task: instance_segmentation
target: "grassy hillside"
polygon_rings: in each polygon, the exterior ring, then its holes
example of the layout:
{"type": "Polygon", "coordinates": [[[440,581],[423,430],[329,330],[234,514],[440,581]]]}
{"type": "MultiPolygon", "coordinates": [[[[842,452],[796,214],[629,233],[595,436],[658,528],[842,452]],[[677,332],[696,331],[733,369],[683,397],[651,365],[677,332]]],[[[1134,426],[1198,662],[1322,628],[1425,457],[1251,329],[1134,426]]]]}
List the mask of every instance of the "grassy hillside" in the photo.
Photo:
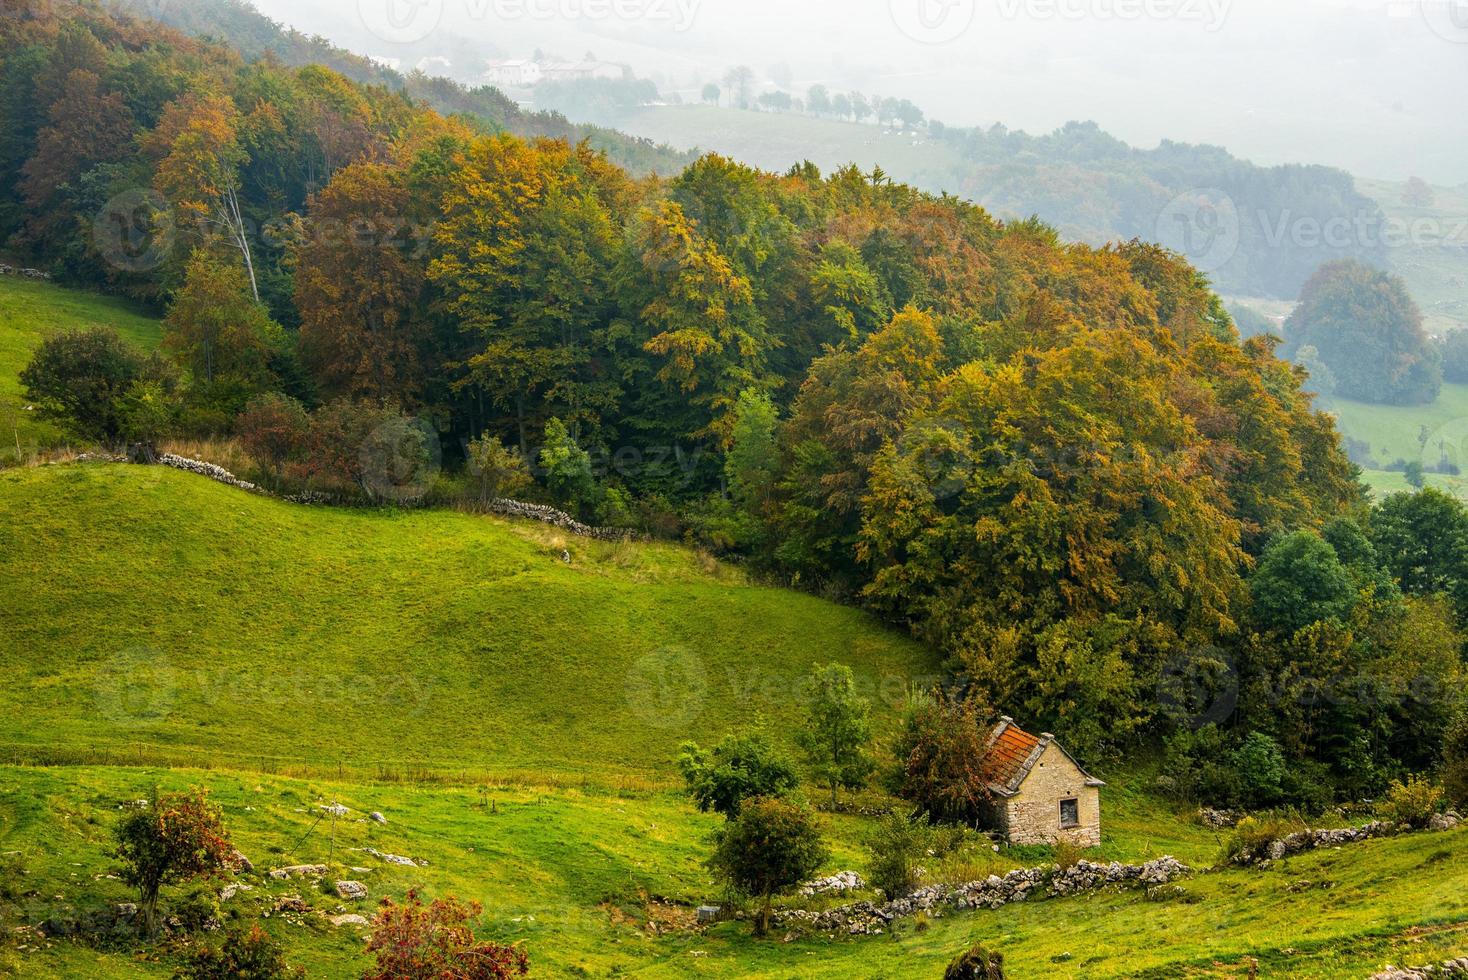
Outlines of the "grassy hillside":
{"type": "MultiPolygon", "coordinates": [[[[1261,976],[1360,978],[1386,962],[1420,964],[1468,951],[1468,830],[1391,839],[1295,857],[1268,870],[1204,873],[1163,898],[1127,891],[934,918],[924,927],[902,920],[888,936],[754,941],[743,924],[723,924],[701,933],[688,925],[692,904],[721,898],[701,864],[716,819],[694,813],[684,800],[666,794],[511,788],[429,788],[314,782],[225,773],[96,768],[0,769],[0,843],[12,874],[22,871],[29,900],[0,896],[0,926],[68,914],[131,898],[119,883],[109,879],[108,834],[121,802],[145,795],[151,785],[210,784],[242,849],[263,869],[301,862],[331,863],[336,873],[367,882],[374,897],[399,896],[411,886],[484,902],[481,934],[528,945],[537,976],[740,977],[936,977],[958,950],[978,940],[1004,951],[1012,978],[1244,977],[1254,956],[1261,976]],[[360,850],[369,847],[426,861],[414,869],[385,864],[360,850]],[[314,823],[320,805],[336,800],[352,810],[335,825],[314,823]],[[388,815],[383,827],[362,819],[372,809],[388,815]]],[[[1218,852],[1214,835],[1135,795],[1119,792],[1107,798],[1108,819],[1118,830],[1111,854],[1137,860],[1169,850],[1197,866],[1209,865],[1218,852]]],[[[166,954],[152,961],[63,939],[48,949],[0,949],[0,973],[89,977],[168,976],[176,962],[166,954]]],[[[262,922],[314,976],[354,976],[365,966],[359,929],[276,915],[262,922]]],[[[297,894],[330,915],[343,905],[308,882],[279,883],[250,876],[251,890],[223,904],[224,915],[257,916],[283,894],[297,894]]],[[[863,868],[862,821],[843,816],[825,820],[835,853],[827,869],[863,868]]],[[[1006,870],[1022,860],[978,846],[963,871],[973,877],[1006,870]]]]}
{"type": "Polygon", "coordinates": [[[681,738],[709,738],[761,716],[782,723],[799,712],[798,686],[816,663],[848,663],[891,718],[911,676],[935,674],[934,657],[860,612],[793,592],[750,585],[738,573],[676,546],[596,543],[530,525],[444,512],[357,512],[283,504],[162,467],[82,464],[0,472],[0,665],[8,681],[0,695],[0,743],[21,743],[39,754],[102,748],[169,761],[393,769],[664,773],[681,738]]]}
{"type": "Polygon", "coordinates": [[[101,325],[114,327],[124,338],[147,350],[157,345],[162,334],[158,320],[145,316],[123,301],[86,292],[64,289],[42,282],[0,275],[0,464],[56,443],[63,437],[57,428],[26,411],[19,381],[20,373],[41,341],[50,333],[101,325]]]}

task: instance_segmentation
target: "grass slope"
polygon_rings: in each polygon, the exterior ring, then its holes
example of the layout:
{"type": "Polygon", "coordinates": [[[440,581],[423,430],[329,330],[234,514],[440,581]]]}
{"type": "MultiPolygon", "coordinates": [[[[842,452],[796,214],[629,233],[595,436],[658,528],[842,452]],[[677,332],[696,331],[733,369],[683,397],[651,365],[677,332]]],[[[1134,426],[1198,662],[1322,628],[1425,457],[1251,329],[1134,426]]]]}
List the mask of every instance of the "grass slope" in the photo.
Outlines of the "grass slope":
{"type": "MultiPolygon", "coordinates": [[[[1012,978],[1244,977],[1251,957],[1260,959],[1260,977],[1363,977],[1386,962],[1421,964],[1468,952],[1468,831],[1414,835],[1299,856],[1265,870],[1203,873],[1159,901],[1134,891],[1036,902],[899,924],[885,937],[754,941],[743,923],[720,924],[701,934],[684,925],[693,904],[720,898],[702,865],[706,835],[718,823],[671,794],[538,789],[375,786],[236,774],[95,768],[0,768],[0,851],[7,852],[13,890],[0,893],[0,927],[85,910],[132,897],[109,874],[109,833],[123,801],[139,798],[153,785],[211,784],[239,844],[260,870],[300,862],[331,863],[334,872],[368,882],[374,897],[400,896],[410,887],[484,902],[480,934],[528,945],[537,976],[932,978],[965,945],[980,940],[1004,952],[1012,978]],[[318,806],[335,800],[353,811],[335,827],[314,823],[318,806]],[[427,861],[414,869],[385,864],[360,849],[370,847],[427,861]],[[362,819],[372,809],[387,813],[385,827],[362,819]]],[[[176,964],[166,953],[137,958],[127,944],[110,951],[63,939],[47,949],[19,951],[0,942],[0,972],[75,977],[167,976],[176,964]]],[[[314,976],[357,976],[365,965],[359,930],[272,916],[262,922],[314,976]]],[[[1121,793],[1108,803],[1110,818],[1126,826],[1166,828],[1168,849],[1199,867],[1209,864],[1218,850],[1211,834],[1138,795],[1121,793]]],[[[223,905],[225,915],[254,918],[284,894],[298,894],[329,915],[343,904],[308,882],[277,883],[254,876],[251,889],[223,905]]],[[[835,853],[828,870],[861,866],[861,820],[826,818],[835,853]]],[[[1160,853],[1157,848],[1125,831],[1107,847],[1134,861],[1160,853]]],[[[974,876],[1003,871],[1019,862],[983,849],[967,870],[974,876]]]]}
{"type": "Polygon", "coordinates": [[[301,507],[266,499],[162,467],[79,464],[0,471],[0,671],[0,743],[18,744],[33,758],[106,746],[120,758],[252,766],[455,771],[664,774],[681,738],[709,738],[761,716],[780,726],[800,712],[799,685],[816,663],[849,663],[890,720],[913,675],[936,675],[934,657],[860,612],[794,592],[750,585],[740,574],[675,545],[594,543],[535,525],[443,512],[390,513],[301,507]]]}
{"type": "Polygon", "coordinates": [[[161,325],[156,319],[145,316],[124,301],[87,292],[63,289],[45,282],[0,276],[0,465],[61,442],[62,435],[56,427],[26,411],[18,376],[44,338],[50,333],[99,326],[112,326],[126,339],[145,349],[152,349],[161,339],[161,325]]]}

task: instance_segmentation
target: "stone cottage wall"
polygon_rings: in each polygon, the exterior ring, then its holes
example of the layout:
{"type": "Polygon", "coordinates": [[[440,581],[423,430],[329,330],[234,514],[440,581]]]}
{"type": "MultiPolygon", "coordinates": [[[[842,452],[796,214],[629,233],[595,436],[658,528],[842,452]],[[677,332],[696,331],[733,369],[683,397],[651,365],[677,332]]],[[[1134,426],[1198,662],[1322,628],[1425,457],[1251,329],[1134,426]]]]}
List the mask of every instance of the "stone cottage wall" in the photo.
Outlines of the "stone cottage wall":
{"type": "Polygon", "coordinates": [[[1053,742],[1046,749],[1014,797],[1004,801],[1005,813],[1004,823],[1010,842],[1016,844],[1050,844],[1063,836],[1073,839],[1083,846],[1098,846],[1101,842],[1100,796],[1098,787],[1086,787],[1086,777],[1053,742]],[[1077,798],[1079,823],[1073,828],[1061,828],[1058,801],[1069,798],[1077,798]]]}

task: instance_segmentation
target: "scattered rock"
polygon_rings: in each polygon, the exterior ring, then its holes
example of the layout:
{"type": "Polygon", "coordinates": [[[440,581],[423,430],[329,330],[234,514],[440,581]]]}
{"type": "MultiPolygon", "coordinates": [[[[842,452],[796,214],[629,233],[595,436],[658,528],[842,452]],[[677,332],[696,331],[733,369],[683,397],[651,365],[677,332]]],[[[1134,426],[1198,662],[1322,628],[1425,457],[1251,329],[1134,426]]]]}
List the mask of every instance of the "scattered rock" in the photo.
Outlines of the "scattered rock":
{"type": "Polygon", "coordinates": [[[346,880],[334,882],[334,888],[337,895],[342,898],[355,901],[365,900],[368,896],[368,887],[362,882],[346,880]]]}
{"type": "Polygon", "coordinates": [[[386,817],[380,811],[374,811],[369,814],[369,819],[373,822],[384,825],[388,822],[386,817]]]}
{"type": "Polygon", "coordinates": [[[377,859],[390,864],[412,867],[418,867],[427,866],[428,861],[378,851],[372,848],[365,848],[364,851],[377,859]]]}
{"type": "Polygon", "coordinates": [[[275,903],[272,910],[276,913],[289,913],[302,914],[311,912],[311,906],[298,895],[288,895],[280,897],[275,903]]]}
{"type": "Polygon", "coordinates": [[[368,927],[370,924],[368,919],[362,915],[358,914],[343,914],[330,917],[328,921],[335,927],[345,927],[349,926],[358,927],[368,927]]]}
{"type": "Polygon", "coordinates": [[[339,804],[334,803],[329,805],[322,805],[321,809],[326,815],[339,818],[348,816],[350,812],[348,808],[339,804]]]}
{"type": "Polygon", "coordinates": [[[240,850],[236,849],[232,851],[231,860],[239,871],[246,873],[253,873],[255,869],[253,864],[240,850]]]}
{"type": "Polygon", "coordinates": [[[271,878],[277,880],[286,880],[292,877],[304,877],[319,878],[327,875],[328,869],[326,865],[298,865],[274,869],[268,873],[271,878]]]}

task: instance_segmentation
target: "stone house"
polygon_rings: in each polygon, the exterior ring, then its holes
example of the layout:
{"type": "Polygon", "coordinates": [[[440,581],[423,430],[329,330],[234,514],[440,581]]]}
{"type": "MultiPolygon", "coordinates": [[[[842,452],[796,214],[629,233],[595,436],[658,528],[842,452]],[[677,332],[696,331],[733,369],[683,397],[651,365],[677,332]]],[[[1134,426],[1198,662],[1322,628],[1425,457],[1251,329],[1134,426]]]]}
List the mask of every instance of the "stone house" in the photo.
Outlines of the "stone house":
{"type": "Polygon", "coordinates": [[[986,740],[985,766],[992,798],[987,815],[990,828],[1001,832],[1011,844],[1050,844],[1064,838],[1085,846],[1097,846],[1101,843],[1100,789],[1105,783],[1087,774],[1049,732],[1036,736],[1020,730],[1008,716],[1002,718],[986,740]]]}

